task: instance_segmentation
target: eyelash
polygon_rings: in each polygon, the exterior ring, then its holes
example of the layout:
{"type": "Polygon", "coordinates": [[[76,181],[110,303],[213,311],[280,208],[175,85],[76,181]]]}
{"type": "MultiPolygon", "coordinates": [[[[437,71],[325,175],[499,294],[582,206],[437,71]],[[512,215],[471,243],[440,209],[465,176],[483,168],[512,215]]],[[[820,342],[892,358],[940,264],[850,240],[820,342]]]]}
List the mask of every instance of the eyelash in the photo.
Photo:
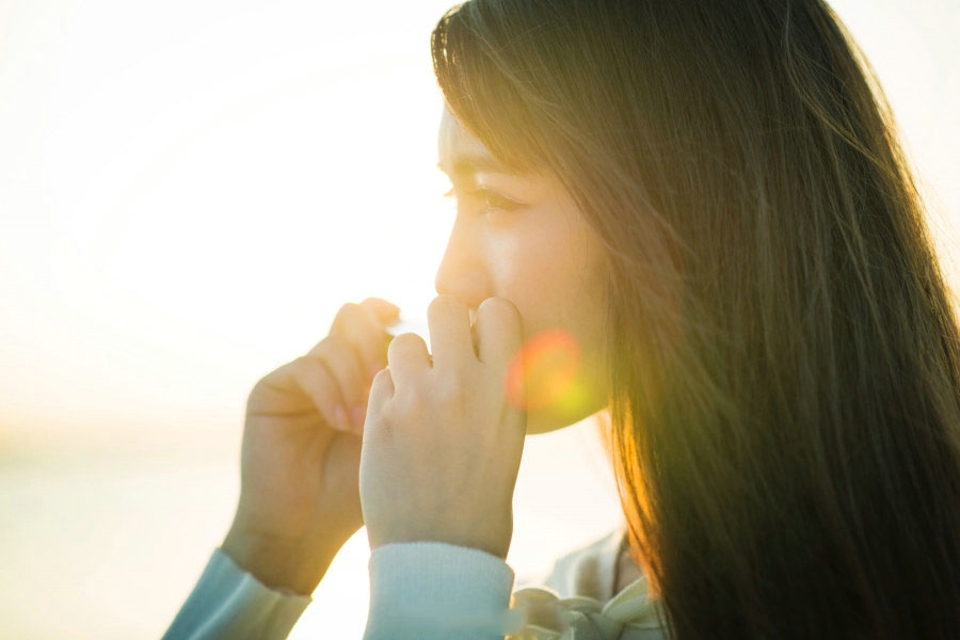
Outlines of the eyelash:
{"type": "MultiPolygon", "coordinates": [[[[480,201],[485,205],[480,208],[479,213],[486,215],[498,212],[512,212],[523,206],[519,203],[491,190],[484,188],[479,188],[468,192],[460,196],[480,201]]],[[[458,197],[455,186],[443,195],[445,197],[458,197]]]]}

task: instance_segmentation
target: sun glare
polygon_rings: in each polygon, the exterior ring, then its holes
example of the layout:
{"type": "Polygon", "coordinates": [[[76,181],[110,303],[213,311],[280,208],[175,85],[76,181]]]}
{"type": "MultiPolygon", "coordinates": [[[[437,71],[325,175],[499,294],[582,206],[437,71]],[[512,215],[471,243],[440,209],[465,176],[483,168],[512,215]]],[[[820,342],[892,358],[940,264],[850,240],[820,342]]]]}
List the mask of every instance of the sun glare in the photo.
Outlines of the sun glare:
{"type": "Polygon", "coordinates": [[[577,341],[570,333],[560,329],[549,329],[529,338],[510,363],[506,379],[506,397],[516,407],[523,407],[530,411],[549,409],[566,409],[568,403],[583,395],[577,389],[580,376],[580,351],[577,341]]]}

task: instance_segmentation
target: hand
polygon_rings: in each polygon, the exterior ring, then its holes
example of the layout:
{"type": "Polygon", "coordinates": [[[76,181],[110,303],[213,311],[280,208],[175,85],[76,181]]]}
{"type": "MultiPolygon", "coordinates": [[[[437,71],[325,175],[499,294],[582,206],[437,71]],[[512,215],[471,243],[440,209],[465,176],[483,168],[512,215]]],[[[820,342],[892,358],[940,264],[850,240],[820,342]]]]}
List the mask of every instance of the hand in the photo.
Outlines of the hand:
{"type": "Polygon", "coordinates": [[[248,398],[241,459],[241,493],[236,516],[221,549],[267,586],[289,589],[305,595],[313,592],[339,548],[363,525],[358,486],[358,475],[362,432],[369,389],[375,374],[386,366],[386,325],[397,319],[398,308],[382,300],[369,299],[360,304],[347,304],[338,312],[329,335],[307,353],[267,375],[255,385],[248,398]]]}
{"type": "Polygon", "coordinates": [[[428,314],[433,351],[432,360],[422,339],[412,333],[396,337],[388,349],[389,368],[378,373],[372,385],[360,465],[360,495],[371,548],[394,542],[435,541],[480,549],[505,559],[512,536],[512,501],[525,435],[525,416],[521,408],[506,401],[505,383],[509,368],[520,364],[516,356],[522,345],[521,316],[512,303],[502,299],[489,299],[479,306],[476,323],[476,351],[472,342],[468,308],[454,296],[440,296],[431,303],[428,314]]]}

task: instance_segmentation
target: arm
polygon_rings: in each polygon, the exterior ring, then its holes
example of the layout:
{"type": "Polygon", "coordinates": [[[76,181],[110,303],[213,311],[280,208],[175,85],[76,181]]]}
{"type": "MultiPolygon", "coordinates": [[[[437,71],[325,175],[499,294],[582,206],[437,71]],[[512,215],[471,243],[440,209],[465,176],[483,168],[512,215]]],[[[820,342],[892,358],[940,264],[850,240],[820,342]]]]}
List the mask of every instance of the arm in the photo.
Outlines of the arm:
{"type": "Polygon", "coordinates": [[[512,534],[512,500],[525,434],[525,417],[521,408],[508,401],[504,392],[506,376],[518,353],[522,342],[519,311],[507,301],[487,300],[477,310],[475,349],[466,306],[452,295],[435,298],[428,311],[433,354],[428,354],[424,342],[416,336],[401,334],[389,345],[388,368],[376,374],[371,390],[360,465],[360,490],[364,518],[371,547],[371,608],[365,640],[413,639],[490,640],[503,637],[509,628],[507,611],[514,575],[505,562],[512,534]]]}
{"type": "Polygon", "coordinates": [[[248,398],[241,455],[241,487],[239,505],[229,532],[165,637],[170,638],[285,638],[340,548],[363,524],[358,486],[361,439],[369,385],[375,373],[386,365],[386,325],[397,318],[398,308],[380,300],[370,299],[358,305],[345,305],[337,315],[329,335],[304,355],[266,375],[255,385],[248,398]]]}
{"type": "Polygon", "coordinates": [[[240,568],[222,550],[216,549],[195,587],[165,634],[162,640],[242,640],[246,638],[265,640],[279,640],[286,638],[303,611],[311,601],[310,597],[268,588],[240,568]]]}

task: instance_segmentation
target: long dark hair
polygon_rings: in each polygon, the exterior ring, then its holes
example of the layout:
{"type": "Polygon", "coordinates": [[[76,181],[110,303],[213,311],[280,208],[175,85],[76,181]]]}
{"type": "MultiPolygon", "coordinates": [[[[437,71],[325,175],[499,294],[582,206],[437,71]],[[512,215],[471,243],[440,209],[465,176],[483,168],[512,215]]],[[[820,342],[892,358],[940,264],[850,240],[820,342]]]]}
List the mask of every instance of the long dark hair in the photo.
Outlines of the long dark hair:
{"type": "Polygon", "coordinates": [[[960,366],[957,323],[912,178],[897,139],[892,114],[869,66],[832,10],[820,0],[472,0],[443,16],[432,37],[435,71],[450,109],[501,160],[516,167],[554,172],[563,181],[608,249],[612,442],[617,476],[633,549],[658,590],[674,638],[959,638],[960,634],[960,366]]]}

